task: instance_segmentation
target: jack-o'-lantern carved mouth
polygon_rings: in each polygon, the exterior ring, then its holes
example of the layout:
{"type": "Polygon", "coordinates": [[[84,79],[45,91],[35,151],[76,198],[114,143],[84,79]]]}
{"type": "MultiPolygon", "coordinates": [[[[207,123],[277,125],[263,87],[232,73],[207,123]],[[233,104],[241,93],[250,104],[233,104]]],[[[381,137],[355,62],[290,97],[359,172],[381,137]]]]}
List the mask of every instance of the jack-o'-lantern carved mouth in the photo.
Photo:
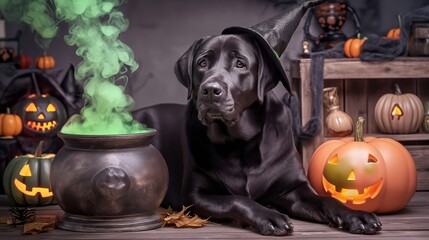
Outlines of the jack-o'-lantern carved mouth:
{"type": "MultiPolygon", "coordinates": [[[[30,196],[36,196],[37,193],[40,193],[41,197],[46,198],[44,197],[49,197],[53,196],[53,193],[51,192],[49,188],[43,187],[32,187],[31,190],[27,190],[27,185],[19,180],[18,179],[14,179],[14,183],[17,189],[24,194],[30,196]]],[[[19,174],[24,177],[32,177],[31,169],[30,168],[29,164],[26,164],[21,170],[19,174]]]]}
{"type": "Polygon", "coordinates": [[[323,176],[322,178],[323,186],[326,192],[330,192],[331,196],[337,199],[343,203],[351,202],[357,205],[365,203],[367,199],[372,199],[376,197],[379,193],[383,185],[383,179],[378,180],[375,184],[369,186],[362,189],[352,189],[342,188],[341,191],[337,191],[335,185],[331,183],[323,176]]]}
{"type": "Polygon", "coordinates": [[[27,121],[27,126],[32,129],[37,131],[44,132],[49,131],[56,127],[57,126],[57,122],[54,120],[52,121],[45,122],[27,121]]]}
{"type": "Polygon", "coordinates": [[[27,188],[26,184],[23,183],[17,179],[15,179],[14,182],[15,185],[19,191],[26,195],[31,196],[36,196],[37,193],[40,193],[41,197],[49,197],[53,196],[53,193],[48,189],[50,188],[38,187],[32,187],[31,190],[27,190],[27,188]]]}

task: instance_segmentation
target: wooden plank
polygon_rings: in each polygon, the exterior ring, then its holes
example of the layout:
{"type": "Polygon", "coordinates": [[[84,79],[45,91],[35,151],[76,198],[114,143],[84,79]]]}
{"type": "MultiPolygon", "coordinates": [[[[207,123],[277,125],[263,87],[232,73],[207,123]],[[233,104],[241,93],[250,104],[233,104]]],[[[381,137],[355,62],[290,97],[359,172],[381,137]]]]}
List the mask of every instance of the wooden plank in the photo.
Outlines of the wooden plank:
{"type": "MultiPolygon", "coordinates": [[[[365,136],[378,137],[389,138],[393,139],[397,141],[403,142],[403,144],[407,144],[407,142],[419,142],[423,141],[425,142],[429,141],[429,134],[427,133],[406,134],[383,134],[375,133],[377,134],[371,133],[366,133],[365,136]]],[[[327,137],[323,139],[325,141],[338,139],[342,139],[338,137],[327,137]]]]}
{"type": "MultiPolygon", "coordinates": [[[[345,80],[345,112],[349,114],[353,121],[355,123],[359,116],[363,116],[363,117],[367,118],[367,100],[368,102],[367,96],[368,86],[367,88],[368,81],[362,81],[351,79],[345,80]]],[[[364,132],[368,132],[367,128],[368,124],[364,124],[364,132]]]]}
{"type": "MultiPolygon", "coordinates": [[[[418,79],[418,82],[417,95],[423,103],[427,101],[429,101],[429,96],[428,92],[429,86],[429,78],[427,79],[418,79]]],[[[429,69],[429,66],[428,67],[429,69]]]]}
{"type": "MultiPolygon", "coordinates": [[[[388,79],[403,78],[424,78],[429,76],[429,70],[428,66],[429,62],[429,58],[411,57],[404,57],[389,61],[378,61],[364,62],[357,59],[326,59],[325,64],[324,79],[366,79],[373,78],[371,79],[383,78],[388,79]]],[[[311,61],[310,59],[300,59],[300,65],[310,65],[311,61]]],[[[298,77],[296,70],[292,71],[293,77],[298,77]]]]}
{"type": "Polygon", "coordinates": [[[429,149],[427,145],[405,145],[405,146],[410,153],[414,159],[416,167],[417,175],[417,190],[424,190],[428,191],[429,189],[429,149]]]}

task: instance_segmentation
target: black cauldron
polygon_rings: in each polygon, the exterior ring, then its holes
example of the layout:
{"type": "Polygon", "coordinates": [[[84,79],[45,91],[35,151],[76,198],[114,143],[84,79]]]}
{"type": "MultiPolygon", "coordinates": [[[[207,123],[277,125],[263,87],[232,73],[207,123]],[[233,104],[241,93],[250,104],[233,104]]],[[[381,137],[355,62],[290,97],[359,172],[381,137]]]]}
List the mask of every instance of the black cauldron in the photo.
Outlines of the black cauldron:
{"type": "Polygon", "coordinates": [[[155,129],[145,133],[118,135],[76,135],[59,133],[58,136],[63,140],[65,145],[57,154],[51,166],[50,180],[53,192],[60,206],[65,212],[64,216],[57,224],[60,229],[85,232],[111,232],[148,230],[160,227],[162,224],[157,210],[160,205],[167,190],[168,180],[168,170],[164,159],[158,150],[149,143],[156,133],[155,129]]]}

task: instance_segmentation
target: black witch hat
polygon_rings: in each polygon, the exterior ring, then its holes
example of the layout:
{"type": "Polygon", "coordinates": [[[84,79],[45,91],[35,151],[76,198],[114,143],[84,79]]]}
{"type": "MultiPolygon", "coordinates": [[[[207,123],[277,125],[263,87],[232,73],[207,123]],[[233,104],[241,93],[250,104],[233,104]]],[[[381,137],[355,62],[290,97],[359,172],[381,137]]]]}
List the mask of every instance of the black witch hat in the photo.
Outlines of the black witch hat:
{"type": "Polygon", "coordinates": [[[326,1],[324,0],[298,0],[297,3],[292,5],[281,14],[248,28],[244,27],[230,27],[223,30],[221,34],[246,34],[254,37],[263,51],[265,51],[272,61],[277,70],[279,71],[281,78],[280,80],[289,93],[292,93],[289,82],[281,64],[279,58],[284,51],[307,9],[326,1]]]}

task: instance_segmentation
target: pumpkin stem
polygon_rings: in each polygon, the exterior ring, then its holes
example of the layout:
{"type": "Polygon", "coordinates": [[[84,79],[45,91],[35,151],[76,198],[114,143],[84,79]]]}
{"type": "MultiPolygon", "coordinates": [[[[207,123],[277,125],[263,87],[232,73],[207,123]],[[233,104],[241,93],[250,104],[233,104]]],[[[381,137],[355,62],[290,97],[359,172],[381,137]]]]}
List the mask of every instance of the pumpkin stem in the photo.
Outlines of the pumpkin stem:
{"type": "Polygon", "coordinates": [[[36,95],[38,96],[42,95],[41,94],[37,81],[34,71],[32,74],[32,80],[36,95]]]}
{"type": "Polygon", "coordinates": [[[40,141],[37,148],[36,149],[34,156],[36,157],[40,157],[42,156],[43,148],[43,141],[44,140],[40,141]]]}
{"type": "Polygon", "coordinates": [[[402,22],[401,18],[401,14],[399,14],[397,15],[398,23],[399,28],[401,28],[402,22]]]}
{"type": "Polygon", "coordinates": [[[10,114],[10,108],[8,106],[6,109],[6,114],[10,114]]]}
{"type": "Polygon", "coordinates": [[[394,85],[395,91],[395,95],[401,95],[402,93],[402,92],[398,84],[396,82],[394,85]]]}
{"type": "Polygon", "coordinates": [[[360,116],[359,116],[357,121],[356,124],[355,128],[354,141],[357,142],[362,142],[364,141],[363,136],[363,126],[365,119],[364,117],[360,116]]]}

